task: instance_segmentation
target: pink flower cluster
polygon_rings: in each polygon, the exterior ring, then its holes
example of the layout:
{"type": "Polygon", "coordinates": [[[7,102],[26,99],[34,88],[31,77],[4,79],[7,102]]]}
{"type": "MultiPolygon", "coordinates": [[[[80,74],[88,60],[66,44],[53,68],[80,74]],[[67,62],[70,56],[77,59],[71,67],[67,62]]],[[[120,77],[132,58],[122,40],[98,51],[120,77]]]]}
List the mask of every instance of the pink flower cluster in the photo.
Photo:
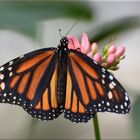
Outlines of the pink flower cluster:
{"type": "Polygon", "coordinates": [[[122,46],[118,48],[116,48],[116,45],[112,44],[108,43],[110,44],[105,45],[105,46],[102,51],[102,53],[101,53],[97,50],[99,50],[98,44],[96,42],[90,43],[88,37],[86,33],[83,33],[81,39],[81,43],[75,36],[71,35],[68,35],[67,37],[69,41],[68,48],[71,49],[77,50],[85,54],[94,60],[105,68],[108,69],[113,70],[117,70],[119,68],[118,65],[121,59],[122,60],[124,58],[125,48],[126,47],[122,46]]]}

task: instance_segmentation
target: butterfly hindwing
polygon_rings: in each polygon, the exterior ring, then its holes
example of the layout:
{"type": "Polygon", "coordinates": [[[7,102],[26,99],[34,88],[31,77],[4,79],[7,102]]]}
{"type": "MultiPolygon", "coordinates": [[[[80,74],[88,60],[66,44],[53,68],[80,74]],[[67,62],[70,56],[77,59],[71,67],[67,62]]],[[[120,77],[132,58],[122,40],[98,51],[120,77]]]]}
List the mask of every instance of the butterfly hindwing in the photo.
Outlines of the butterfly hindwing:
{"type": "Polygon", "coordinates": [[[58,101],[57,92],[57,82],[58,76],[57,69],[58,71],[57,67],[57,63],[55,66],[56,67],[52,67],[53,73],[49,82],[45,89],[45,90],[42,95],[42,96],[34,108],[30,109],[27,110],[30,115],[31,113],[32,117],[43,120],[51,120],[58,117],[63,111],[63,107],[59,105],[58,101]]]}
{"type": "Polygon", "coordinates": [[[60,110],[57,101],[56,92],[56,88],[53,87],[58,84],[57,83],[57,56],[54,48],[49,48],[47,49],[43,49],[35,51],[34,51],[23,56],[17,58],[11,61],[4,65],[0,68],[0,102],[5,103],[16,104],[21,106],[30,114],[35,118],[39,118],[43,120],[49,120],[55,118],[60,114],[60,110]]]}
{"type": "Polygon", "coordinates": [[[70,50],[68,58],[68,68],[67,81],[69,81],[67,85],[71,90],[71,92],[69,91],[66,92],[66,101],[69,95],[71,93],[71,99],[69,99],[69,109],[67,109],[68,103],[66,102],[65,104],[65,117],[69,119],[71,119],[72,118],[68,116],[73,116],[73,121],[78,122],[82,122],[82,121],[86,122],[88,120],[97,112],[102,112],[106,111],[120,113],[128,113],[130,109],[130,101],[126,92],[124,89],[116,79],[115,77],[102,67],[94,61],[85,55],[81,53],[74,50],[70,50]],[[78,110],[75,114],[75,112],[73,108],[79,109],[79,101],[80,103],[84,109],[84,112],[80,113],[78,110]],[[72,105],[74,101],[75,102],[77,102],[73,105],[72,105]],[[81,115],[83,116],[85,117],[81,117],[81,115]]]}
{"type": "Polygon", "coordinates": [[[76,92],[77,90],[74,89],[74,84],[76,84],[71,82],[73,82],[71,77],[69,67],[67,73],[67,78],[66,95],[65,104],[64,117],[71,120],[73,122],[86,122],[95,114],[90,114],[86,109],[81,102],[81,101],[77,95],[76,92]]]}

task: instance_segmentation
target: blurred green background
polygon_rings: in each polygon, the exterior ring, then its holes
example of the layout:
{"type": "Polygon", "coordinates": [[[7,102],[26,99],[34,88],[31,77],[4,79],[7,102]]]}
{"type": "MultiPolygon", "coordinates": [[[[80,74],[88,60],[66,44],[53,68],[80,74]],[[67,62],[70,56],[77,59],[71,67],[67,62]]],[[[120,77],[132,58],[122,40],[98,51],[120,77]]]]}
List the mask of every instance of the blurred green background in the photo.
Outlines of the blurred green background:
{"type": "MultiPolygon", "coordinates": [[[[119,71],[114,72],[116,77],[124,86],[129,94],[132,104],[132,109],[129,115],[121,115],[110,113],[99,113],[99,117],[101,133],[101,137],[104,139],[140,139],[140,84],[139,79],[140,65],[139,61],[140,57],[140,2],[126,2],[115,2],[111,1],[107,2],[85,1],[44,1],[21,1],[15,0],[17,1],[0,1],[0,65],[20,55],[39,48],[57,46],[60,40],[59,29],[60,27],[64,36],[70,27],[82,14],[87,13],[72,30],[70,34],[80,37],[83,32],[87,32],[88,35],[91,41],[96,41],[99,45],[101,47],[109,41],[112,36],[116,38],[115,42],[117,46],[124,45],[126,46],[126,56],[125,60],[121,62],[119,71]]],[[[92,126],[92,121],[82,124],[76,124],[64,119],[62,114],[57,120],[46,122],[35,120],[28,115],[22,108],[6,104],[0,104],[0,139],[29,139],[33,138],[56,139],[94,139],[93,127],[92,126]]]]}

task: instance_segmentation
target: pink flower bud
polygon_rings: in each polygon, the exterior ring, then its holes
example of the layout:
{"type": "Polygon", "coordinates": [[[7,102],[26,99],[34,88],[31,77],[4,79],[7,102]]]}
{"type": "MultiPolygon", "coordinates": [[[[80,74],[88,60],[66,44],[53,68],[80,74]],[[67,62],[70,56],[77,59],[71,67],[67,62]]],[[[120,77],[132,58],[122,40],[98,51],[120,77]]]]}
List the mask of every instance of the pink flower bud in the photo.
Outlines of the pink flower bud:
{"type": "Polygon", "coordinates": [[[84,33],[82,34],[81,43],[81,47],[82,45],[81,51],[82,53],[86,54],[90,48],[90,43],[88,39],[88,37],[86,33],[84,33]]]}
{"type": "Polygon", "coordinates": [[[115,45],[111,45],[108,49],[107,53],[108,51],[108,55],[116,52],[116,46],[115,45]]]}
{"type": "Polygon", "coordinates": [[[100,53],[96,53],[93,58],[94,60],[95,61],[100,64],[102,63],[102,58],[100,53]]]}
{"type": "Polygon", "coordinates": [[[115,57],[118,58],[122,56],[125,52],[125,47],[120,47],[120,49],[119,47],[115,53],[115,57]]]}
{"type": "Polygon", "coordinates": [[[107,60],[107,64],[111,65],[112,64],[114,63],[116,58],[115,59],[115,54],[110,54],[107,58],[106,62],[107,60]]]}
{"type": "Polygon", "coordinates": [[[75,37],[71,35],[69,35],[67,36],[69,43],[68,44],[68,48],[71,49],[75,49],[75,50],[79,48],[80,50],[81,48],[81,46],[79,40],[75,37]]]}
{"type": "Polygon", "coordinates": [[[93,42],[91,46],[91,50],[93,53],[94,54],[97,52],[98,48],[98,46],[96,42],[93,42]]]}
{"type": "Polygon", "coordinates": [[[68,47],[70,49],[75,49],[74,43],[73,42],[71,38],[69,36],[68,38],[68,42],[69,40],[68,47]]]}

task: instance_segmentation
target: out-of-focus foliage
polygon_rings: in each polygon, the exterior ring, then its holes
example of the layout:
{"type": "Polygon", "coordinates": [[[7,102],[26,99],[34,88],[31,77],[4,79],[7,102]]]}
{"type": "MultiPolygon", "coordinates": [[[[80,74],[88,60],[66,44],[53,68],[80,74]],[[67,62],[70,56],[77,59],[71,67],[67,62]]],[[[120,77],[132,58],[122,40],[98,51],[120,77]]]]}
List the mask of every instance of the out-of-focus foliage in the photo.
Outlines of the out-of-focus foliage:
{"type": "Polygon", "coordinates": [[[111,35],[123,32],[124,31],[129,30],[136,27],[140,27],[140,18],[138,17],[127,17],[129,18],[124,18],[116,21],[115,19],[115,21],[104,24],[96,28],[96,30],[93,29],[90,33],[91,42],[97,41],[95,42],[97,42],[102,40],[111,35]]]}
{"type": "Polygon", "coordinates": [[[87,13],[86,14],[82,19],[89,20],[91,19],[91,16],[93,16],[93,10],[91,13],[91,9],[87,2],[83,2],[65,1],[10,1],[1,2],[0,3],[0,29],[11,29],[15,30],[20,31],[29,35],[35,36],[36,27],[35,24],[43,20],[48,20],[50,19],[63,17],[68,18],[76,18],[76,19],[83,14],[87,13]]]}

